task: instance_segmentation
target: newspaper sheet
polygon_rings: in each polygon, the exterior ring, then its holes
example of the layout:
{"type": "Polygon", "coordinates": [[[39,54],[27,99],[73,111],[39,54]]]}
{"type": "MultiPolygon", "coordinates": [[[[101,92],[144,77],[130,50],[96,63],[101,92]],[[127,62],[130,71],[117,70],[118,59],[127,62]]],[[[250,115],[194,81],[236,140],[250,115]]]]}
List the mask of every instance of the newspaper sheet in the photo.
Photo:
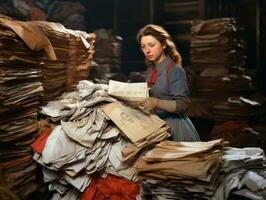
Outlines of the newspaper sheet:
{"type": "Polygon", "coordinates": [[[122,103],[117,101],[117,102],[110,103],[103,106],[102,107],[102,108],[105,113],[130,140],[134,143],[139,142],[137,141],[142,141],[147,137],[151,135],[159,129],[164,125],[167,123],[158,117],[159,116],[153,115],[148,115],[143,112],[139,110],[134,109],[128,106],[123,105],[122,103]]]}
{"type": "Polygon", "coordinates": [[[135,83],[129,83],[110,80],[109,82],[108,93],[109,95],[121,100],[125,101],[134,102],[143,100],[149,97],[147,82],[135,83]]]}

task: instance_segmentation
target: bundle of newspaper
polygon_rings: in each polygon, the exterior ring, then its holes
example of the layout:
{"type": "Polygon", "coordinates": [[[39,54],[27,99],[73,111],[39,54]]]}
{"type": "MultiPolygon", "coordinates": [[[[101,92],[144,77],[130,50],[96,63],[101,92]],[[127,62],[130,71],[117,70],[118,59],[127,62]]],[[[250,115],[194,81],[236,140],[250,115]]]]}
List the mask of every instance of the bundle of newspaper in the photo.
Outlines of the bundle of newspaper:
{"type": "Polygon", "coordinates": [[[60,96],[63,91],[73,91],[80,80],[86,80],[92,65],[91,63],[92,61],[94,51],[95,33],[87,33],[83,31],[73,30],[65,28],[62,24],[58,23],[42,21],[31,21],[30,24],[38,27],[41,31],[50,41],[53,46],[55,52],[58,60],[50,61],[46,60],[42,68],[42,72],[44,77],[43,83],[44,87],[44,95],[42,98],[42,103],[44,104],[51,100],[53,100],[60,96]]]}
{"type": "Polygon", "coordinates": [[[154,199],[211,199],[217,187],[217,183],[224,146],[228,144],[221,139],[204,142],[186,142],[162,141],[156,145],[152,150],[148,151],[140,157],[136,167],[141,183],[142,190],[141,195],[143,200],[154,199]]]}
{"type": "Polygon", "coordinates": [[[41,68],[42,74],[42,82],[44,89],[43,94],[40,99],[41,104],[45,105],[46,103],[59,97],[64,91],[66,83],[66,63],[68,59],[68,41],[69,35],[66,29],[62,24],[58,23],[42,21],[31,21],[27,23],[31,26],[37,26],[40,31],[43,34],[48,38],[50,42],[53,47],[57,59],[49,60],[45,59],[43,64],[41,68]]]}
{"type": "Polygon", "coordinates": [[[66,91],[71,91],[75,90],[75,89],[78,84],[80,80],[84,80],[88,79],[88,76],[92,67],[92,63],[94,51],[94,44],[96,39],[96,35],[93,33],[87,33],[83,31],[73,30],[68,29],[69,35],[68,51],[67,70],[67,78],[66,91]]]}
{"type": "Polygon", "coordinates": [[[36,190],[39,186],[37,179],[37,165],[33,161],[30,145],[37,135],[39,127],[37,120],[37,116],[39,101],[38,101],[43,91],[43,87],[41,81],[41,66],[44,59],[43,51],[36,51],[44,48],[51,50],[48,39],[34,27],[30,26],[25,22],[17,22],[6,16],[0,15],[0,103],[0,131],[1,129],[0,140],[1,147],[0,154],[0,166],[1,172],[0,176],[1,184],[0,199],[11,199],[11,195],[19,194],[20,199],[28,199],[28,195],[36,190]]]}

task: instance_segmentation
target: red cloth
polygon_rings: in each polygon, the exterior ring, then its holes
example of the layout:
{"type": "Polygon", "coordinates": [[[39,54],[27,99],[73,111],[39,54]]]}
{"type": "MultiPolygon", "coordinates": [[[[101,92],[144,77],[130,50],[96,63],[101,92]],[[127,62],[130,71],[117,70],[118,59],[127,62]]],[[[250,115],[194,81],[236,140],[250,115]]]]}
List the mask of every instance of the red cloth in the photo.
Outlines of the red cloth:
{"type": "Polygon", "coordinates": [[[93,179],[93,180],[90,185],[87,189],[82,195],[80,199],[81,200],[135,200],[137,195],[139,194],[140,187],[139,183],[137,183],[131,182],[115,176],[109,175],[108,174],[107,178],[101,178],[101,177],[93,179]]]}
{"type": "MultiPolygon", "coordinates": [[[[151,66],[150,74],[148,82],[148,87],[152,87],[155,83],[157,78],[157,70],[155,66],[153,66],[152,68],[151,66]]],[[[169,82],[168,78],[168,74],[170,70],[175,64],[174,62],[170,62],[166,67],[166,78],[167,82],[169,82]]]]}
{"type": "Polygon", "coordinates": [[[42,130],[40,134],[36,139],[31,145],[31,146],[35,152],[39,153],[40,154],[42,153],[45,145],[48,138],[48,137],[52,131],[52,128],[46,127],[46,128],[42,130]]]}
{"type": "Polygon", "coordinates": [[[150,79],[148,81],[148,87],[151,87],[155,84],[157,76],[157,71],[156,67],[152,67],[150,71],[150,79]]]}

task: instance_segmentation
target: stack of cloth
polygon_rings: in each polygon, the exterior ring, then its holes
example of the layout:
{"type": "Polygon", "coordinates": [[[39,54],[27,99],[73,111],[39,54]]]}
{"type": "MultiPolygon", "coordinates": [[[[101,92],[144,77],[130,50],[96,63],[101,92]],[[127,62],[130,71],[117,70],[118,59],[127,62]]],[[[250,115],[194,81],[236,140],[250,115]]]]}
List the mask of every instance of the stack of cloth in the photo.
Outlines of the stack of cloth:
{"type": "Polygon", "coordinates": [[[142,199],[210,199],[213,195],[217,187],[217,183],[223,152],[223,148],[225,144],[224,140],[219,139],[207,142],[184,142],[162,141],[151,150],[142,155],[139,160],[136,167],[139,176],[141,180],[141,192],[142,199]]]}
{"type": "MultiPolygon", "coordinates": [[[[32,145],[34,152],[34,159],[43,166],[44,182],[48,184],[50,190],[55,192],[52,199],[65,199],[69,198],[73,199],[95,199],[97,195],[104,196],[107,189],[101,187],[102,185],[128,185],[127,190],[124,186],[119,189],[111,187],[107,193],[109,196],[116,195],[119,190],[121,196],[129,196],[124,199],[135,199],[139,191],[139,185],[134,166],[134,162],[125,162],[122,151],[132,144],[136,149],[135,154],[141,151],[144,145],[139,148],[134,145],[131,141],[132,138],[119,127],[115,126],[114,122],[105,113],[106,106],[124,105],[123,109],[125,116],[130,114],[125,109],[126,106],[114,98],[108,95],[108,85],[102,84],[95,84],[89,81],[85,80],[79,82],[76,91],[65,93],[56,101],[50,101],[46,106],[42,106],[40,112],[48,117],[55,125],[51,130],[40,135],[32,145]]],[[[124,121],[125,126],[129,126],[132,121],[124,121]]],[[[138,116],[147,115],[139,110],[138,116]]],[[[146,128],[150,126],[148,118],[146,128]]],[[[119,111],[120,107],[118,108],[113,109],[119,111]]],[[[145,121],[141,123],[145,126],[145,121]]]]}
{"type": "MultiPolygon", "coordinates": [[[[36,181],[36,164],[33,160],[30,145],[33,142],[38,131],[37,115],[39,103],[39,99],[43,90],[41,79],[41,65],[44,60],[44,55],[42,51],[33,51],[38,50],[51,48],[49,41],[36,27],[32,27],[24,22],[17,22],[4,16],[0,16],[0,104],[0,158],[1,186],[5,182],[4,186],[11,190],[24,199],[39,186],[36,181]]],[[[0,199],[5,199],[2,194],[0,194],[0,199]]]]}

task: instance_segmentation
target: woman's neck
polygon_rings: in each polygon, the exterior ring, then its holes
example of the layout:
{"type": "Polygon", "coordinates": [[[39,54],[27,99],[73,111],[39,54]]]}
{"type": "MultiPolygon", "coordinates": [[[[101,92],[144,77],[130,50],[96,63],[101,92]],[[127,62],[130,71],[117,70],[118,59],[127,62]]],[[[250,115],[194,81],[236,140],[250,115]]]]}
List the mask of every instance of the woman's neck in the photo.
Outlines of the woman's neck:
{"type": "Polygon", "coordinates": [[[156,60],[154,61],[154,65],[157,65],[163,61],[166,57],[166,56],[163,52],[160,57],[156,60]]]}

